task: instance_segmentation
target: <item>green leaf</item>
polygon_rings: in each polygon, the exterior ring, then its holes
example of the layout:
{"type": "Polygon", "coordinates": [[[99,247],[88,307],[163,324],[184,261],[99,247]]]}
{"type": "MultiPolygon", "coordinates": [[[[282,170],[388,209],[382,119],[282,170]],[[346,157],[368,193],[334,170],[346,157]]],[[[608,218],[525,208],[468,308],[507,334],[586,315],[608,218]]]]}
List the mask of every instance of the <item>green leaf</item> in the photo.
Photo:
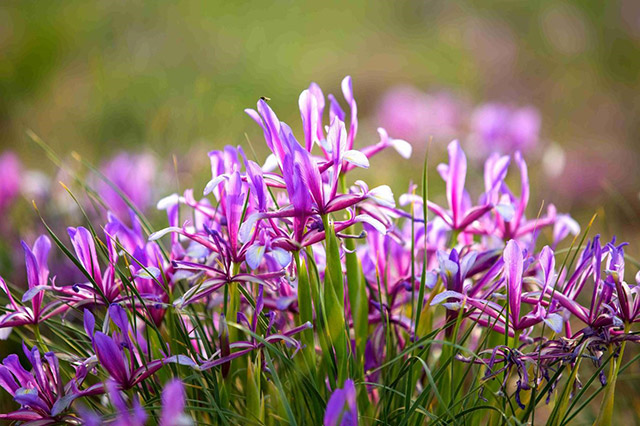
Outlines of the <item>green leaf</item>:
{"type": "Polygon", "coordinates": [[[347,348],[347,338],[345,325],[344,290],[344,276],[340,257],[339,246],[333,225],[326,216],[322,216],[325,229],[326,241],[326,264],[324,288],[324,299],[326,311],[327,327],[332,345],[335,351],[336,361],[338,369],[338,381],[337,386],[342,387],[347,377],[347,366],[349,354],[347,348]]]}

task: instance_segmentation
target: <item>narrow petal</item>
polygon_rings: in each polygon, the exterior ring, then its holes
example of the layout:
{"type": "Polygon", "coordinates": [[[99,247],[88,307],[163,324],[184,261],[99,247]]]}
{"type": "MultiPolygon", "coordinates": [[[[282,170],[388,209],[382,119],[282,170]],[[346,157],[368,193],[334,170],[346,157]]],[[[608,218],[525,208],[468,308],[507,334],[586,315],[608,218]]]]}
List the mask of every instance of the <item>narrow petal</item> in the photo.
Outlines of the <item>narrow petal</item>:
{"type": "Polygon", "coordinates": [[[510,240],[507,244],[503,254],[503,258],[505,263],[505,271],[507,282],[510,313],[514,326],[517,326],[520,315],[520,309],[522,292],[523,258],[522,251],[515,240],[510,240]]]}
{"type": "Polygon", "coordinates": [[[382,185],[372,189],[368,192],[367,196],[372,199],[377,203],[381,205],[386,207],[395,208],[395,202],[392,190],[388,185],[382,185]]]}
{"type": "Polygon", "coordinates": [[[94,348],[101,365],[120,385],[124,386],[128,385],[129,373],[125,363],[124,357],[122,352],[116,343],[108,336],[101,332],[96,332],[94,336],[94,348]]]}
{"type": "Polygon", "coordinates": [[[467,167],[466,157],[457,140],[455,140],[448,145],[449,159],[449,168],[446,185],[447,198],[451,209],[454,226],[458,227],[464,213],[462,205],[467,167]]]}

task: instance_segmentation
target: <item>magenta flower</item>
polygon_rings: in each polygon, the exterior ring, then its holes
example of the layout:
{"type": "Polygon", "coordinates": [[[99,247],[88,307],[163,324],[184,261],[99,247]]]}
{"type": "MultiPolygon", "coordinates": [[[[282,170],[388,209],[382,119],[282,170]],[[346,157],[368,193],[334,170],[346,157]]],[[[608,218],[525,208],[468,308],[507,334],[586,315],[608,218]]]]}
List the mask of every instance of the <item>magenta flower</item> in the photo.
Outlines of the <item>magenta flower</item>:
{"type": "Polygon", "coordinates": [[[162,394],[162,414],[159,425],[162,426],[187,426],[193,424],[192,420],[184,411],[186,397],[183,383],[178,379],[173,379],[165,385],[162,394]]]}
{"type": "Polygon", "coordinates": [[[36,240],[32,250],[25,242],[21,242],[24,250],[27,275],[28,290],[23,294],[22,303],[30,303],[30,307],[17,303],[4,280],[0,276],[0,287],[7,295],[9,300],[8,313],[0,316],[0,328],[7,328],[31,324],[38,324],[68,308],[64,305],[60,306],[60,301],[54,301],[43,306],[44,291],[56,290],[53,284],[49,284],[49,271],[47,263],[47,258],[51,247],[51,243],[48,237],[43,235],[36,240]]]}
{"type": "Polygon", "coordinates": [[[454,230],[464,230],[470,226],[493,208],[492,204],[485,204],[473,207],[472,208],[469,196],[464,189],[467,170],[467,162],[466,157],[457,140],[448,145],[449,159],[449,164],[439,164],[438,170],[446,183],[446,191],[449,207],[448,211],[435,204],[428,202],[429,209],[442,218],[448,226],[454,230]]]}
{"type": "Polygon", "coordinates": [[[165,310],[162,305],[168,303],[167,289],[173,287],[172,277],[174,270],[164,259],[164,255],[157,243],[148,241],[143,235],[139,220],[135,215],[131,214],[131,223],[134,225],[130,228],[122,222],[113,214],[108,214],[109,221],[105,227],[106,235],[117,239],[118,243],[131,259],[129,268],[134,286],[142,298],[149,302],[148,312],[156,325],[160,325],[165,314],[165,310]]]}
{"type": "MultiPolygon", "coordinates": [[[[432,299],[432,305],[442,304],[450,311],[462,308],[469,309],[473,320],[484,326],[490,327],[499,332],[513,336],[516,331],[523,331],[543,321],[553,330],[559,334],[563,326],[563,317],[555,312],[545,310],[543,306],[549,302],[542,299],[550,293],[555,277],[554,266],[555,262],[552,250],[548,247],[543,248],[539,259],[542,278],[539,288],[529,292],[525,291],[524,278],[526,267],[532,263],[525,260],[525,255],[516,241],[510,240],[504,250],[502,258],[495,262],[473,286],[468,288],[449,288],[432,299]],[[506,287],[506,295],[508,302],[508,316],[500,305],[490,300],[502,286],[506,287]],[[531,310],[522,316],[522,306],[531,304],[531,310]],[[498,278],[502,271],[503,277],[498,278]]],[[[466,258],[464,263],[457,263],[453,252],[449,259],[441,260],[441,270],[448,271],[443,281],[457,283],[467,275],[471,276],[486,267],[493,257],[491,255],[487,258],[489,262],[482,260],[486,255],[476,261],[475,253],[466,256],[473,256],[474,265],[469,265],[466,258]],[[465,275],[458,277],[459,271],[466,271],[465,275]],[[479,264],[485,264],[479,268],[479,264]]],[[[456,318],[450,315],[448,321],[456,318]]]]}
{"type": "Polygon", "coordinates": [[[523,288],[524,258],[522,250],[516,241],[510,240],[507,244],[503,254],[509,311],[509,316],[511,321],[511,325],[514,330],[523,330],[542,321],[545,315],[545,311],[540,304],[535,304],[532,312],[526,314],[521,317],[521,308],[524,289],[523,288]]]}
{"type": "Polygon", "coordinates": [[[616,298],[611,305],[614,310],[616,317],[626,324],[640,321],[640,271],[636,276],[636,283],[633,287],[626,283],[624,279],[625,266],[624,255],[624,247],[626,243],[615,245],[615,240],[607,245],[610,253],[606,270],[609,273],[605,280],[609,283],[614,283],[616,290],[616,298]]]}
{"type": "Polygon", "coordinates": [[[20,192],[20,184],[22,172],[22,168],[18,157],[12,152],[8,151],[3,153],[0,156],[0,214],[3,214],[20,192]]]}
{"type": "Polygon", "coordinates": [[[67,230],[79,263],[83,266],[85,275],[90,278],[91,283],[75,284],[72,288],[79,298],[93,298],[97,301],[110,303],[116,300],[120,293],[121,289],[121,284],[117,279],[115,271],[115,264],[117,261],[117,253],[113,241],[107,233],[106,244],[109,256],[109,263],[103,275],[98,261],[96,249],[93,236],[86,228],[82,227],[74,228],[70,226],[67,230]]]}
{"type": "Polygon", "coordinates": [[[421,145],[425,144],[430,136],[439,137],[452,136],[458,132],[461,127],[463,116],[462,105],[450,94],[443,92],[430,94],[422,92],[411,86],[399,86],[391,89],[385,93],[378,107],[377,116],[378,122],[393,134],[407,140],[417,142],[421,145]]]}

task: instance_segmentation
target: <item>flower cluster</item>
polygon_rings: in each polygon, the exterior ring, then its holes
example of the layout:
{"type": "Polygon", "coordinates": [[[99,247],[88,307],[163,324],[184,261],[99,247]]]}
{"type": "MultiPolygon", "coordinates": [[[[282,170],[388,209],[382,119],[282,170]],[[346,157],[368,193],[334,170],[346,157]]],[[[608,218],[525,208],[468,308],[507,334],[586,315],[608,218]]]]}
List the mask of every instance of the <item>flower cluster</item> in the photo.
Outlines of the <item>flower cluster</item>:
{"type": "MultiPolygon", "coordinates": [[[[23,242],[27,280],[22,296],[0,278],[8,303],[0,319],[0,329],[33,347],[23,349],[31,369],[24,368],[16,355],[9,355],[0,367],[0,384],[20,407],[0,418],[43,424],[62,422],[96,424],[114,418],[118,424],[142,425],[153,417],[162,424],[190,424],[192,414],[211,422],[238,422],[241,415],[253,422],[274,424],[280,421],[352,425],[365,417],[389,415],[389,409],[406,409],[406,416],[446,419],[458,403],[453,392],[436,392],[435,383],[479,389],[493,386],[497,397],[508,398],[512,389],[518,407],[527,408],[521,393],[547,385],[550,393],[561,382],[561,369],[578,367],[583,358],[616,366],[602,384],[615,380],[624,345],[637,339],[630,329],[640,318],[639,274],[634,285],[625,281],[625,244],[603,243],[597,235],[580,247],[558,248],[572,235],[577,242],[579,224],[550,204],[543,209],[531,204],[528,168],[521,154],[488,156],[476,197],[467,188],[467,157],[456,140],[448,145],[449,162],[436,167],[447,188],[443,202],[427,201],[428,168],[420,186],[413,185],[396,200],[389,185],[371,187],[362,180],[350,181],[354,168],[368,169],[370,157],[390,148],[408,159],[412,145],[378,128],[379,142],[357,149],[358,115],[350,77],[342,81],[343,104],[313,83],[299,97],[303,133],[299,139],[262,98],[247,115],[259,125],[271,154],[262,165],[237,146],[209,153],[212,177],[199,195],[191,189],[162,198],[156,206],[166,213],[168,227],[153,233],[135,212],[123,218],[124,205],[105,199],[112,210],[103,226],[68,227],[68,244],[54,234],[39,237],[31,247],[23,242]],[[54,241],[84,277],[76,282],[57,283],[46,261],[54,241]],[[446,375],[447,364],[485,369],[477,383],[446,375]],[[388,392],[400,383],[402,398],[388,392]],[[290,401],[306,391],[305,401],[290,401]],[[402,381],[392,376],[406,374],[402,381]]],[[[567,386],[578,385],[574,375],[567,386]]]]}

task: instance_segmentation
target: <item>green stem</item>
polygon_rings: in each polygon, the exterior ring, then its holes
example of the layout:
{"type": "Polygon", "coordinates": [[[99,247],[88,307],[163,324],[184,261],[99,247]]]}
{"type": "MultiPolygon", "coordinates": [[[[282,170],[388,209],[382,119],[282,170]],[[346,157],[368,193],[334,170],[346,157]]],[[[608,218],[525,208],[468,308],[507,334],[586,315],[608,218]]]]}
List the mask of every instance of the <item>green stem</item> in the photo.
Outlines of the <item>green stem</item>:
{"type": "Polygon", "coordinates": [[[35,323],[35,329],[34,331],[36,340],[41,346],[44,351],[45,352],[49,352],[49,349],[43,339],[40,332],[39,324],[35,323]]]}
{"type": "MultiPolygon", "coordinates": [[[[615,388],[627,341],[625,339],[621,345],[619,354],[617,358],[615,357],[612,358],[607,383],[607,388],[598,417],[594,423],[594,425],[607,426],[612,424],[614,404],[615,388]]],[[[624,335],[627,335],[630,330],[630,323],[625,323],[624,335]]]]}

